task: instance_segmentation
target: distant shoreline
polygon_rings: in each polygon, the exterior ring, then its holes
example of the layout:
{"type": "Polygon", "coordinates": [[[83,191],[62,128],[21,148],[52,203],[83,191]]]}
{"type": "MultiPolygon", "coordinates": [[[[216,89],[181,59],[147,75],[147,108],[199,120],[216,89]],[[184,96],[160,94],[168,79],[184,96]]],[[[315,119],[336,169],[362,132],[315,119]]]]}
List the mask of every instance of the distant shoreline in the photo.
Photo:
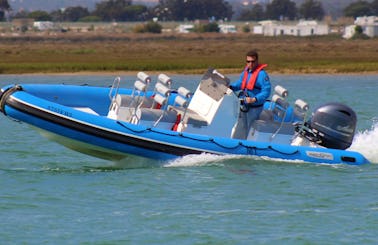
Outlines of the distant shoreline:
{"type": "Polygon", "coordinates": [[[182,74],[201,74],[209,67],[213,67],[225,74],[238,74],[244,65],[245,53],[251,49],[255,49],[260,53],[259,62],[268,64],[267,71],[271,74],[378,74],[378,60],[377,39],[357,40],[345,40],[338,36],[331,35],[327,36],[295,37],[289,36],[271,37],[249,34],[221,34],[217,33],[195,34],[101,34],[101,35],[69,33],[50,36],[36,35],[16,37],[0,37],[0,74],[131,74],[141,71],[156,73],[160,72],[182,74]]]}

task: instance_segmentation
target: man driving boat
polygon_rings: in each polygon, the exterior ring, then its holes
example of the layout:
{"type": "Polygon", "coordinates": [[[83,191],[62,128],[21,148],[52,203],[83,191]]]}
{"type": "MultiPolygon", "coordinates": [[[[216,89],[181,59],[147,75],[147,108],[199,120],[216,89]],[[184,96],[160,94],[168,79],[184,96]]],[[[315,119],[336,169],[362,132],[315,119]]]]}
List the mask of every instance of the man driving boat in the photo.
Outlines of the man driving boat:
{"type": "Polygon", "coordinates": [[[247,138],[249,130],[252,124],[259,116],[263,108],[264,102],[269,98],[271,91],[271,85],[269,77],[267,73],[264,69],[268,64],[258,64],[258,53],[254,49],[246,53],[246,65],[238,80],[230,85],[230,89],[237,93],[237,94],[240,99],[240,109],[239,118],[233,134],[233,138],[245,139],[247,138]]]}

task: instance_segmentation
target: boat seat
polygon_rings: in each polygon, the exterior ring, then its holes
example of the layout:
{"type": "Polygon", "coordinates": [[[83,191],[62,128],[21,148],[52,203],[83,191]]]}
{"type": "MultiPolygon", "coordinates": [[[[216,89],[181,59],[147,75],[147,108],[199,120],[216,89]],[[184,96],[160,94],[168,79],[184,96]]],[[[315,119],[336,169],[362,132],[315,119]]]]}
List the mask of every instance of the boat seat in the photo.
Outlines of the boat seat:
{"type": "Polygon", "coordinates": [[[280,106],[275,105],[275,107],[271,110],[266,109],[262,111],[258,119],[254,121],[248,134],[247,139],[250,140],[260,141],[267,142],[273,142],[285,144],[290,143],[291,136],[295,133],[295,128],[291,122],[285,122],[283,118],[287,116],[285,110],[287,109],[280,105],[280,106]]]}
{"type": "Polygon", "coordinates": [[[118,120],[129,122],[132,118],[135,113],[136,108],[138,108],[138,104],[141,107],[151,107],[153,104],[153,99],[151,98],[143,97],[139,97],[139,99],[130,95],[118,94],[117,94],[111,108],[108,113],[108,117],[113,119],[118,120]]]}
{"type": "Polygon", "coordinates": [[[168,109],[170,111],[174,111],[182,116],[184,116],[185,114],[184,123],[188,124],[192,124],[193,126],[198,127],[208,126],[208,124],[206,120],[201,116],[197,113],[187,108],[176,106],[169,106],[168,109]]]}
{"type": "Polygon", "coordinates": [[[136,115],[138,117],[139,121],[145,121],[143,122],[150,121],[155,122],[159,120],[159,123],[167,122],[171,123],[175,123],[175,122],[177,118],[177,113],[174,111],[169,111],[157,109],[145,108],[139,108],[141,109],[137,110],[136,115]]]}
{"type": "MultiPolygon", "coordinates": [[[[121,94],[117,94],[113,103],[117,106],[111,108],[109,114],[108,112],[108,117],[120,120],[129,122],[136,119],[133,118],[139,118],[135,112],[142,108],[149,108],[160,109],[163,103],[167,103],[166,102],[170,93],[170,89],[159,83],[155,87],[155,94],[150,97],[146,97],[144,93],[142,95],[138,92],[138,94],[130,95],[121,94]],[[159,94],[159,92],[163,91],[164,95],[159,94]]],[[[134,86],[137,88],[139,85],[134,86]]],[[[143,92],[145,90],[139,90],[143,92]]]]}
{"type": "Polygon", "coordinates": [[[267,133],[275,133],[280,127],[279,134],[283,134],[292,135],[294,134],[295,128],[292,123],[282,123],[282,125],[281,127],[281,123],[275,122],[272,121],[268,122],[267,121],[258,119],[259,120],[255,120],[253,124],[253,128],[257,131],[267,133]]]}
{"type": "Polygon", "coordinates": [[[274,116],[273,111],[269,110],[263,110],[260,114],[259,118],[257,119],[260,120],[269,122],[274,120],[274,116]]]}
{"type": "Polygon", "coordinates": [[[116,97],[116,102],[119,106],[120,107],[136,107],[140,102],[141,106],[140,104],[141,107],[145,107],[147,108],[152,107],[153,103],[153,98],[149,97],[140,97],[139,99],[135,96],[122,94],[118,94],[116,97]],[[139,103],[135,103],[138,101],[139,103]]]}
{"type": "Polygon", "coordinates": [[[153,99],[146,97],[146,92],[149,85],[151,81],[151,78],[146,74],[142,72],[139,72],[137,76],[139,78],[135,81],[134,86],[134,88],[131,95],[123,95],[117,94],[115,100],[119,107],[136,107],[134,108],[141,107],[149,107],[153,103],[153,99]]]}
{"type": "Polygon", "coordinates": [[[292,136],[295,132],[295,127],[290,123],[280,123],[273,121],[255,120],[248,134],[247,140],[250,140],[262,142],[274,142],[280,144],[290,144],[291,142],[292,136]]]}
{"type": "Polygon", "coordinates": [[[117,117],[117,121],[118,120],[129,122],[136,124],[137,124],[143,121],[143,122],[150,121],[155,122],[159,120],[159,122],[169,122],[174,123],[177,119],[177,112],[158,109],[146,108],[140,108],[135,111],[135,108],[131,107],[120,107],[118,111],[117,117]]]}
{"type": "Polygon", "coordinates": [[[168,101],[170,94],[170,89],[162,84],[158,83],[156,87],[155,93],[153,97],[151,97],[153,100],[151,108],[141,107],[131,108],[133,109],[125,112],[128,113],[133,112],[129,121],[134,124],[150,125],[155,128],[159,123],[159,128],[171,129],[174,124],[176,123],[177,119],[177,113],[174,111],[170,111],[166,110],[166,105],[168,101]],[[158,109],[154,106],[159,105],[158,109]]]}

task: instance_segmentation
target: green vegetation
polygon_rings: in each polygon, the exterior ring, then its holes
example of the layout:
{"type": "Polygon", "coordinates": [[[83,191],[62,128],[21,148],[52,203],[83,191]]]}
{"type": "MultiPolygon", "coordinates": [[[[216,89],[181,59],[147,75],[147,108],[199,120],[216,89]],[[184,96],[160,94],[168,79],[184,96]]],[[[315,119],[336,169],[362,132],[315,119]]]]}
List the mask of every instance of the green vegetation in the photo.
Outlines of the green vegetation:
{"type": "Polygon", "coordinates": [[[243,25],[242,30],[244,33],[248,33],[251,32],[251,29],[249,25],[243,25]]]}
{"type": "Polygon", "coordinates": [[[363,33],[363,28],[361,26],[357,25],[356,27],[355,25],[355,33],[352,38],[355,39],[369,39],[369,35],[368,37],[367,35],[363,33]]]}
{"type": "Polygon", "coordinates": [[[378,0],[375,0],[371,3],[367,2],[369,1],[359,0],[347,6],[344,10],[344,15],[347,16],[357,18],[355,17],[361,16],[378,15],[378,0]]]}
{"type": "Polygon", "coordinates": [[[159,23],[151,21],[144,24],[140,24],[135,26],[134,28],[134,32],[137,33],[161,33],[162,31],[162,27],[159,23]]]}
{"type": "Polygon", "coordinates": [[[218,24],[214,22],[210,22],[212,23],[202,24],[196,25],[193,31],[196,32],[202,33],[207,32],[219,32],[220,30],[218,24]]]}
{"type": "Polygon", "coordinates": [[[337,36],[313,37],[266,37],[254,35],[248,33],[227,35],[216,33],[194,33],[183,35],[142,33],[138,34],[118,34],[104,35],[62,33],[56,36],[22,35],[18,37],[0,37],[0,74],[43,73],[100,72],[133,72],[142,70],[147,71],[168,71],[178,73],[201,73],[209,67],[214,67],[226,73],[238,73],[244,65],[244,54],[251,48],[257,49],[260,54],[260,62],[269,64],[268,69],[269,73],[360,73],[365,72],[378,73],[378,58],[377,39],[360,39],[344,40],[337,36]]]}

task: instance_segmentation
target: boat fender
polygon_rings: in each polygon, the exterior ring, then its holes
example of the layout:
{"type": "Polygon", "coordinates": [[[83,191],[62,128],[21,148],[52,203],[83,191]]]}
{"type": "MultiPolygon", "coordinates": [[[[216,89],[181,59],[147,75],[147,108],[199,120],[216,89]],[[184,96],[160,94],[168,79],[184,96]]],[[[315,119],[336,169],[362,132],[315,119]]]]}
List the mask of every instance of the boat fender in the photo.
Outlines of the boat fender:
{"type": "Polygon", "coordinates": [[[275,93],[272,97],[272,101],[276,103],[277,103],[278,100],[283,100],[281,101],[285,100],[280,96],[276,94],[275,93]]]}
{"type": "Polygon", "coordinates": [[[296,106],[300,109],[304,111],[308,111],[309,110],[309,106],[308,103],[307,103],[304,101],[300,99],[297,99],[295,102],[295,106],[296,106]]]}
{"type": "Polygon", "coordinates": [[[279,105],[285,109],[289,107],[288,101],[287,103],[284,98],[276,94],[275,93],[272,97],[272,101],[279,105]]]}
{"type": "Polygon", "coordinates": [[[177,91],[178,93],[179,94],[184,97],[189,98],[193,95],[192,94],[190,91],[191,90],[189,90],[184,87],[179,87],[177,91]]]}
{"type": "Polygon", "coordinates": [[[159,104],[162,105],[163,105],[167,102],[166,101],[167,98],[159,94],[156,94],[154,97],[154,101],[159,104]]]}
{"type": "Polygon", "coordinates": [[[175,104],[176,104],[182,107],[186,108],[188,105],[188,101],[180,96],[176,96],[175,100],[175,104]]]}
{"type": "Polygon", "coordinates": [[[163,84],[169,86],[173,83],[172,82],[171,78],[164,74],[160,74],[158,77],[158,80],[163,84]]]}
{"type": "Polygon", "coordinates": [[[165,96],[169,96],[170,92],[170,89],[164,85],[160,83],[157,83],[155,87],[157,91],[161,94],[165,96]]]}
{"type": "Polygon", "coordinates": [[[285,98],[288,96],[288,90],[283,87],[279,85],[276,85],[274,89],[277,94],[282,97],[285,98]]]}
{"type": "Polygon", "coordinates": [[[148,84],[152,81],[151,80],[150,76],[143,72],[138,72],[137,77],[138,79],[144,83],[148,84]]]}
{"type": "Polygon", "coordinates": [[[147,87],[147,84],[144,83],[138,80],[136,80],[134,84],[135,89],[139,91],[145,92],[147,87]]]}

